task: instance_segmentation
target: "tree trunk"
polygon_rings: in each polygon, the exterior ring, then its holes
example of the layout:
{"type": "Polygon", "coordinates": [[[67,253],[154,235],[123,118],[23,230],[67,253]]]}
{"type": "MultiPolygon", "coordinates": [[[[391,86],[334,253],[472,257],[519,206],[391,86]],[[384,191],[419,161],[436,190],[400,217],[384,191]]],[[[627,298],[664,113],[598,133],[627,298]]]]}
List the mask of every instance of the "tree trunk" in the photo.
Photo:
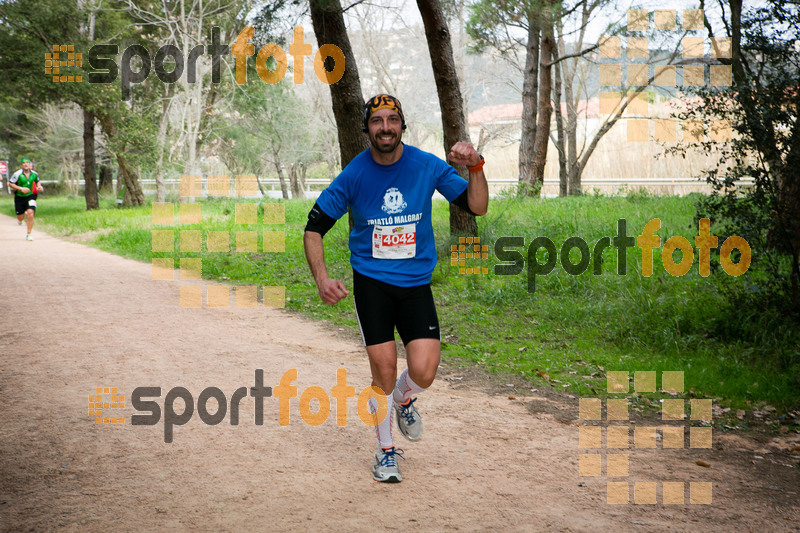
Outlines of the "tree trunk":
{"type": "Polygon", "coordinates": [[[290,166],[289,173],[290,183],[292,198],[297,199],[304,199],[305,197],[303,187],[301,183],[299,168],[303,165],[295,163],[290,166]]]}
{"type": "Polygon", "coordinates": [[[166,147],[167,130],[169,123],[169,113],[170,103],[173,97],[175,84],[169,84],[167,87],[167,93],[162,101],[161,112],[161,116],[159,120],[159,128],[157,136],[157,141],[158,159],[155,173],[156,191],[156,202],[164,202],[166,198],[166,190],[164,180],[164,158],[166,147]]]}
{"type": "MultiPolygon", "coordinates": [[[[341,158],[342,169],[358,154],[368,148],[369,144],[362,131],[363,123],[363,109],[365,100],[362,94],[357,67],[344,22],[343,13],[339,0],[310,0],[310,7],[312,22],[318,45],[331,44],[339,47],[345,58],[345,69],[342,77],[338,82],[329,85],[332,102],[332,107],[337,128],[341,158]]],[[[326,60],[326,67],[331,59],[326,60]]]]}
{"type": "MultiPolygon", "coordinates": [[[[354,157],[369,147],[369,143],[363,132],[363,110],[365,101],[361,89],[357,66],[344,22],[343,11],[339,0],[310,0],[310,12],[314,31],[319,46],[326,44],[334,44],[344,53],[345,65],[343,76],[337,83],[329,84],[340,149],[341,167],[345,168],[354,157]]],[[[348,220],[350,231],[354,226],[352,214],[348,208],[348,220]]],[[[330,57],[325,62],[326,69],[330,70],[330,57]]]]}
{"type": "MultiPolygon", "coordinates": [[[[121,178],[125,186],[124,201],[124,205],[129,206],[137,206],[144,205],[144,195],[138,180],[138,177],[127,160],[124,151],[120,151],[115,154],[119,168],[118,180],[121,178]]],[[[101,114],[97,116],[102,128],[109,140],[114,139],[117,134],[117,130],[112,118],[109,115],[101,114]]]]}
{"type": "Polygon", "coordinates": [[[267,196],[267,193],[258,177],[258,175],[256,175],[256,180],[258,188],[262,196],[262,198],[267,196]]]}
{"type": "Polygon", "coordinates": [[[305,184],[307,167],[304,163],[300,163],[300,167],[298,175],[299,193],[299,199],[305,199],[305,184]]]}
{"type": "Polygon", "coordinates": [[[99,192],[111,191],[113,188],[113,173],[111,167],[105,164],[101,164],[99,170],[99,192]]]}
{"type": "Polygon", "coordinates": [[[732,72],[733,80],[735,85],[741,85],[745,83],[745,74],[742,62],[741,53],[741,24],[742,0],[729,0],[731,12],[730,18],[731,30],[731,50],[732,72]]]}
{"type": "Polygon", "coordinates": [[[96,178],[95,159],[94,126],[94,115],[83,107],[83,144],[84,166],[84,193],[86,204],[86,210],[99,209],[99,202],[96,178]]]}
{"type": "Polygon", "coordinates": [[[532,165],[532,174],[534,189],[540,191],[543,184],[550,130],[550,123],[552,111],[551,97],[552,85],[552,61],[554,54],[553,22],[549,20],[542,27],[542,35],[540,55],[539,78],[539,89],[536,134],[532,165]]]}
{"type": "Polygon", "coordinates": [[[289,199],[289,195],[284,174],[283,175],[283,170],[280,162],[276,157],[274,164],[276,168],[279,180],[282,196],[283,199],[287,200],[289,199]]]}
{"type": "Polygon", "coordinates": [[[528,38],[526,46],[526,61],[523,76],[521,134],[519,153],[519,182],[530,186],[526,194],[534,194],[533,161],[535,142],[537,130],[538,86],[538,77],[540,48],[540,26],[536,14],[530,12],[528,16],[528,38]]]}
{"type": "MultiPolygon", "coordinates": [[[[565,134],[561,106],[562,88],[561,63],[555,63],[554,68],[554,77],[555,81],[553,94],[555,117],[557,132],[556,145],[558,154],[559,170],[559,197],[565,197],[569,194],[567,165],[566,160],[566,149],[565,134]]],[[[554,51],[553,57],[553,61],[556,61],[557,57],[554,51]]]]}
{"type": "MultiPolygon", "coordinates": [[[[423,20],[442,116],[445,155],[455,143],[461,141],[469,141],[469,136],[466,128],[463,103],[453,56],[450,34],[439,0],[417,0],[417,4],[423,20]]],[[[477,235],[477,224],[474,216],[450,203],[450,234],[462,234],[477,235]]],[[[462,165],[454,165],[460,175],[464,178],[468,179],[468,170],[462,165]]]]}
{"type": "Polygon", "coordinates": [[[119,166],[119,173],[123,180],[125,187],[124,205],[129,206],[141,206],[145,204],[143,193],[139,183],[137,174],[133,170],[129,164],[125,155],[121,154],[117,154],[117,159],[119,166]]]}
{"type": "MultiPolygon", "coordinates": [[[[577,64],[577,58],[574,58],[571,66],[566,62],[560,68],[564,99],[566,106],[566,129],[565,133],[566,143],[567,189],[567,195],[581,195],[582,191],[580,181],[581,175],[576,172],[578,159],[577,154],[577,107],[579,98],[576,98],[573,92],[573,86],[577,64]]],[[[558,49],[561,56],[567,55],[563,37],[563,31],[559,21],[559,30],[558,49]]],[[[584,25],[588,20],[588,14],[584,8],[584,25]]],[[[583,41],[582,36],[576,45],[581,49],[583,41]]]]}

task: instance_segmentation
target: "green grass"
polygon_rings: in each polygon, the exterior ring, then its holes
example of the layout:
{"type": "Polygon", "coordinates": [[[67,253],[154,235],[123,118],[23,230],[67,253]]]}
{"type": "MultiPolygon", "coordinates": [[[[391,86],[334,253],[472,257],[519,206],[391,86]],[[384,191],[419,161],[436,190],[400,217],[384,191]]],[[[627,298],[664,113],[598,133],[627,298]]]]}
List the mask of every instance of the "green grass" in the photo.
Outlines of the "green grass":
{"type": "MultiPolygon", "coordinates": [[[[800,391],[800,329],[783,317],[732,309],[726,298],[726,287],[744,280],[727,276],[712,253],[712,275],[700,277],[696,252],[691,270],[677,278],[663,270],[660,249],[654,251],[652,277],[642,277],[640,248],[627,249],[627,275],[617,275],[617,248],[604,250],[601,275],[592,275],[592,263],[583,275],[568,275],[558,262],[551,273],[537,276],[535,292],[530,293],[525,272],[515,276],[495,276],[494,242],[501,236],[522,236],[525,247],[517,248],[526,258],[528,246],[535,237],[550,237],[558,250],[568,237],[580,236],[592,250],[599,238],[616,236],[618,218],[627,220],[627,235],[637,237],[650,219],[659,218],[661,243],[678,234],[693,243],[698,231],[694,220],[696,197],[654,197],[634,193],[627,197],[590,197],[540,200],[511,198],[493,199],[488,216],[478,219],[481,241],[490,245],[490,259],[467,259],[467,266],[489,267],[489,275],[459,275],[457,266],[450,266],[450,246],[458,241],[449,237],[447,204],[434,203],[434,221],[439,259],[432,281],[442,328],[444,357],[452,361],[525,377],[537,386],[548,386],[577,395],[605,396],[605,370],[650,371],[684,370],[687,397],[712,397],[734,408],[751,408],[766,402],[782,410],[796,406],[800,391]]],[[[151,230],[172,228],[222,231],[278,229],[272,226],[243,227],[234,225],[234,199],[204,201],[201,225],[153,227],[150,206],[136,209],[114,209],[110,199],[98,211],[86,212],[81,198],[43,198],[37,211],[37,225],[56,235],[88,234],[89,245],[148,263],[154,257],[202,257],[204,278],[236,283],[286,286],[286,308],[357,331],[351,297],[334,307],[322,305],[302,254],[302,234],[311,201],[286,202],[286,253],[180,253],[180,232],[176,232],[174,253],[151,253],[151,230]]],[[[331,274],[351,286],[346,220],[342,220],[325,237],[327,263],[331,274]]],[[[12,203],[5,197],[0,202],[2,212],[11,213],[12,203]]],[[[580,255],[573,249],[571,260],[576,263],[580,255]]],[[[543,251],[537,257],[544,263],[543,251]]]]}

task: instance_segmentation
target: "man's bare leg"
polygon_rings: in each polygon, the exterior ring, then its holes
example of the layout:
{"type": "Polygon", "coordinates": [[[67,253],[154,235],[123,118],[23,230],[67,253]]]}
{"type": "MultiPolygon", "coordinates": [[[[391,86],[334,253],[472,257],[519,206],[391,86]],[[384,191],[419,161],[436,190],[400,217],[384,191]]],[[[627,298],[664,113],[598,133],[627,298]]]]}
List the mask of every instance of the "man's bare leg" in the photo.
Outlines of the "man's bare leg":
{"type": "Polygon", "coordinates": [[[376,417],[376,433],[379,449],[376,455],[373,470],[373,478],[378,481],[387,482],[401,482],[402,478],[397,462],[397,456],[402,456],[402,452],[394,447],[392,431],[393,414],[392,393],[395,383],[397,371],[397,357],[395,341],[391,340],[383,343],[367,346],[367,350],[373,379],[372,384],[384,391],[388,409],[382,421],[377,421],[378,401],[374,398],[370,398],[369,403],[370,412],[376,417]]]}
{"type": "Polygon", "coordinates": [[[420,338],[409,342],[406,346],[408,368],[397,379],[392,395],[397,414],[398,427],[402,435],[413,442],[422,439],[422,424],[420,415],[414,404],[416,400],[415,396],[424,391],[433,383],[439,366],[441,349],[439,339],[420,338]]]}
{"type": "Polygon", "coordinates": [[[27,234],[31,234],[34,223],[34,210],[30,209],[28,209],[25,213],[26,220],[27,226],[27,234]]]}

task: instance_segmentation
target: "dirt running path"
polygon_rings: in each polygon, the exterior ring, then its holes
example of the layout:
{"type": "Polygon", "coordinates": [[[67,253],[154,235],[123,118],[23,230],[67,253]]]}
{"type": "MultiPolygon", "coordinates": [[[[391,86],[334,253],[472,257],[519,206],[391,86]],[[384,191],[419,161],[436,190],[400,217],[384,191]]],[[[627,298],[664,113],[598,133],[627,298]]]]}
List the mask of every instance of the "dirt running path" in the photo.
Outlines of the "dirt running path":
{"type": "Polygon", "coordinates": [[[372,430],[359,421],[354,400],[348,401],[348,426],[337,427],[333,412],[326,423],[314,428],[299,420],[297,399],[292,400],[290,426],[278,426],[278,401],[266,398],[264,426],[253,424],[253,399],[241,400],[240,425],[205,425],[196,414],[187,425],[177,428],[172,445],[163,441],[163,420],[156,426],[130,426],[131,405],[117,411],[127,418],[125,426],[98,426],[87,415],[87,397],[98,386],[115,386],[128,397],[136,386],[162,386],[161,406],[168,390],[183,385],[196,397],[207,386],[217,386],[229,397],[237,387],[253,387],[255,369],[264,369],[265,385],[275,386],[286,369],[297,368],[299,392],[315,384],[330,392],[338,368],[348,369],[348,383],[359,391],[369,383],[368,365],[359,343],[320,325],[274,309],[180,309],[179,282],[151,281],[151,266],[35,232],[36,242],[25,242],[24,232],[10,216],[0,218],[0,529],[16,531],[158,531],[274,531],[299,530],[374,531],[416,528],[427,531],[684,531],[784,531],[797,529],[799,520],[797,459],[775,449],[764,459],[756,459],[749,439],[716,437],[714,450],[630,450],[630,476],[619,481],[712,481],[712,505],[607,505],[604,478],[578,477],[578,422],[562,423],[532,407],[552,399],[489,394],[478,385],[442,379],[420,399],[426,437],[419,443],[399,443],[406,451],[401,485],[386,485],[371,481],[372,430]],[[710,463],[711,469],[695,465],[697,458],[710,463]]]}

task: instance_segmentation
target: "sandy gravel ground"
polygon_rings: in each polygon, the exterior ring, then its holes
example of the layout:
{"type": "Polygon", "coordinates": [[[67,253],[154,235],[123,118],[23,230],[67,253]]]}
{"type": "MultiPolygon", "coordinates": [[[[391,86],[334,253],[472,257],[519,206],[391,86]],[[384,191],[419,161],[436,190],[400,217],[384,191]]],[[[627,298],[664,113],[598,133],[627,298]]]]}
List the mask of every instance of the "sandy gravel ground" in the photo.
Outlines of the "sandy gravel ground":
{"type": "Polygon", "coordinates": [[[367,531],[418,529],[426,531],[794,531],[800,522],[798,456],[789,452],[793,437],[762,443],[737,434],[714,434],[713,450],[628,449],[629,477],[579,477],[579,454],[601,452],[578,449],[577,406],[565,397],[517,388],[502,389],[454,368],[442,368],[441,379],[418,401],[426,428],[420,443],[399,442],[405,451],[403,484],[387,485],[372,481],[370,470],[375,434],[359,420],[354,399],[347,401],[347,426],[335,425],[335,407],[325,423],[314,428],[300,420],[297,397],[290,402],[290,426],[279,427],[277,399],[265,398],[263,426],[254,425],[253,398],[241,400],[239,425],[232,426],[228,417],[215,427],[201,422],[197,412],[187,424],[176,428],[172,444],[164,443],[164,420],[153,426],[131,426],[130,393],[139,386],[162,387],[161,407],[170,388],[186,387],[196,400],[203,388],[216,385],[229,398],[238,387],[253,387],[255,369],[263,369],[265,385],[275,387],[286,369],[298,369],[298,391],[318,385],[330,393],[338,368],[346,368],[348,383],[360,392],[369,382],[368,365],[359,341],[332,328],[274,309],[181,309],[179,299],[180,281],[152,281],[150,266],[35,231],[36,241],[27,243],[14,218],[0,217],[0,529],[11,531],[265,531],[308,530],[367,531]],[[105,411],[127,419],[124,425],[98,425],[88,415],[88,397],[98,386],[115,387],[126,396],[126,408],[105,411]],[[652,505],[608,505],[606,481],[629,481],[632,503],[634,482],[657,482],[659,503],[652,505]],[[686,481],[685,505],[661,504],[663,481],[686,481]],[[708,505],[689,504],[689,482],[712,482],[713,501],[708,505]]]}

